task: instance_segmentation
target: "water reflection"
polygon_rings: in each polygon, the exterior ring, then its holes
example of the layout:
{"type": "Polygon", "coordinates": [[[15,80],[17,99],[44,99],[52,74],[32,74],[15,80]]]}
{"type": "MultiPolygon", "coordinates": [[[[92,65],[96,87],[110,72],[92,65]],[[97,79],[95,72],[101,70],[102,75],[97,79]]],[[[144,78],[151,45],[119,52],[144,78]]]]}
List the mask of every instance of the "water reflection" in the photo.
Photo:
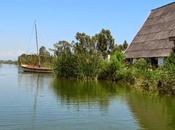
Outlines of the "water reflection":
{"type": "Polygon", "coordinates": [[[111,99],[113,99],[116,95],[117,91],[117,87],[112,83],[110,82],[106,82],[88,81],[79,81],[71,80],[73,81],[61,80],[54,80],[53,84],[53,88],[54,92],[57,96],[62,102],[63,103],[68,104],[66,105],[73,104],[78,106],[81,105],[87,105],[90,107],[94,105],[94,104],[98,104],[101,109],[107,109],[108,106],[111,99]]]}
{"type": "Polygon", "coordinates": [[[130,107],[135,116],[139,121],[139,122],[143,128],[153,130],[157,129],[160,130],[174,130],[175,128],[175,97],[168,97],[145,95],[143,93],[133,92],[135,93],[130,93],[127,98],[128,104],[130,107]]]}
{"type": "Polygon", "coordinates": [[[27,73],[19,72],[18,75],[18,84],[19,86],[23,86],[25,85],[26,87],[33,88],[38,88],[42,89],[43,87],[47,85],[52,85],[50,84],[51,82],[52,77],[53,79],[53,75],[49,74],[48,76],[48,74],[32,73],[27,73]]]}
{"type": "MultiPolygon", "coordinates": [[[[32,93],[33,93],[33,107],[36,112],[37,102],[37,98],[43,89],[48,88],[49,91],[51,90],[55,95],[57,97],[57,101],[68,106],[71,105],[78,108],[81,106],[85,105],[89,107],[89,109],[92,107],[96,106],[100,108],[102,110],[107,110],[108,107],[113,100],[115,100],[116,96],[118,100],[125,97],[121,95],[123,94],[124,95],[126,90],[124,88],[118,87],[115,83],[111,82],[101,81],[88,81],[68,80],[62,80],[54,79],[53,75],[44,74],[40,74],[24,73],[20,72],[18,75],[18,85],[19,87],[23,87],[32,93]]],[[[49,93],[49,92],[46,92],[46,94],[49,93]]]]}
{"type": "MultiPolygon", "coordinates": [[[[20,97],[24,97],[23,105],[21,106],[23,110],[28,109],[28,113],[22,112],[20,110],[21,117],[16,116],[19,119],[29,119],[30,124],[25,123],[24,128],[49,130],[47,129],[63,129],[67,130],[78,129],[86,129],[84,130],[99,129],[103,130],[110,129],[112,130],[117,129],[135,129],[139,128],[138,124],[133,117],[125,101],[124,97],[125,93],[124,89],[118,88],[115,83],[110,82],[80,81],[61,80],[57,80],[52,76],[45,75],[41,74],[34,74],[18,73],[18,86],[19,90],[23,92],[20,97]],[[25,104],[27,101],[32,103],[28,104],[26,108],[24,108],[25,104]]],[[[16,127],[21,128],[21,125],[16,127]]]]}
{"type": "Polygon", "coordinates": [[[41,105],[41,102],[38,102],[38,99],[42,97],[41,96],[43,93],[43,91],[46,87],[51,86],[52,81],[53,77],[53,75],[51,74],[47,75],[49,74],[32,73],[26,73],[25,71],[25,73],[21,71],[18,71],[18,87],[23,87],[27,91],[32,93],[32,110],[31,109],[32,113],[32,119],[31,117],[32,121],[32,128],[33,128],[37,118],[37,114],[39,113],[39,108],[40,110],[39,106],[41,105]]]}
{"type": "MultiPolygon", "coordinates": [[[[134,129],[143,128],[153,130],[157,129],[162,130],[175,130],[175,98],[171,97],[166,97],[146,95],[142,93],[130,90],[126,87],[120,87],[113,82],[99,81],[92,81],[58,80],[54,79],[53,75],[18,73],[18,87],[25,89],[21,96],[25,97],[27,95],[31,100],[31,117],[32,122],[30,125],[37,129],[37,122],[40,121],[40,128],[44,129],[45,123],[52,125],[64,127],[68,129],[78,128],[74,126],[82,126],[79,124],[84,124],[84,127],[91,129],[96,128],[97,124],[102,124],[101,129],[109,129],[105,126],[114,127],[110,129],[134,129]],[[32,93],[32,95],[28,95],[28,91],[32,93]]],[[[23,107],[25,105],[25,101],[21,103],[23,103],[23,107]]]]}

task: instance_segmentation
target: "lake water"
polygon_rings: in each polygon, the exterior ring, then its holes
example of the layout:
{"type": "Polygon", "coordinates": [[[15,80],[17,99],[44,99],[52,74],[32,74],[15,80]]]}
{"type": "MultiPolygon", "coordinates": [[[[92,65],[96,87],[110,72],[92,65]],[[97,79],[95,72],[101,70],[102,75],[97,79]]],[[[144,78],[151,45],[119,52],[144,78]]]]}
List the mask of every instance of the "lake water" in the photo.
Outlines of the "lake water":
{"type": "Polygon", "coordinates": [[[138,130],[142,129],[155,130],[175,130],[175,97],[152,96],[130,90],[124,87],[116,85],[115,83],[109,82],[92,81],[90,82],[62,80],[56,80],[53,75],[40,74],[20,73],[18,71],[18,67],[14,65],[0,65],[0,130],[138,130]]]}

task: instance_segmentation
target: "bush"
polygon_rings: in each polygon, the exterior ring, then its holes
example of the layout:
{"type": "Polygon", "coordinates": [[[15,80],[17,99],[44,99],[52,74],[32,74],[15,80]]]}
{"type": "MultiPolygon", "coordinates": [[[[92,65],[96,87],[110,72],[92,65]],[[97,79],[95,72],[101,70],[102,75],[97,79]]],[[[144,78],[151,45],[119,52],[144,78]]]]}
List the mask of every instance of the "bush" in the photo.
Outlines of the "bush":
{"type": "Polygon", "coordinates": [[[101,60],[100,55],[96,54],[90,55],[83,55],[85,54],[80,55],[76,54],[73,54],[69,53],[71,54],[64,54],[58,57],[57,60],[54,65],[55,66],[54,69],[57,76],[63,78],[71,78],[88,79],[96,79],[100,69],[100,62],[101,60]]]}
{"type": "Polygon", "coordinates": [[[78,68],[79,66],[78,59],[75,55],[69,54],[66,54],[59,56],[54,64],[54,70],[56,74],[59,78],[77,78],[79,73],[79,68],[78,68]]]}
{"type": "Polygon", "coordinates": [[[142,59],[140,59],[136,61],[131,69],[133,70],[133,74],[136,79],[136,81],[137,85],[142,87],[145,90],[149,91],[153,91],[157,90],[157,86],[160,79],[161,73],[162,72],[158,69],[153,69],[152,66],[147,63],[146,60],[142,59]]]}
{"type": "Polygon", "coordinates": [[[79,66],[80,64],[79,70],[80,68],[80,78],[87,79],[97,79],[98,74],[100,70],[100,63],[102,60],[102,55],[97,53],[92,53],[94,54],[85,54],[79,55],[79,64],[80,62],[79,66]]]}
{"type": "Polygon", "coordinates": [[[159,82],[158,89],[160,92],[161,93],[173,94],[174,96],[175,92],[175,53],[172,53],[165,61],[165,62],[161,69],[162,70],[161,81],[159,82]]]}
{"type": "Polygon", "coordinates": [[[124,72],[123,71],[125,67],[124,60],[124,56],[122,52],[117,50],[111,57],[111,59],[108,63],[108,61],[103,61],[102,64],[101,70],[98,77],[100,79],[106,79],[116,81],[123,79],[124,72]]]}

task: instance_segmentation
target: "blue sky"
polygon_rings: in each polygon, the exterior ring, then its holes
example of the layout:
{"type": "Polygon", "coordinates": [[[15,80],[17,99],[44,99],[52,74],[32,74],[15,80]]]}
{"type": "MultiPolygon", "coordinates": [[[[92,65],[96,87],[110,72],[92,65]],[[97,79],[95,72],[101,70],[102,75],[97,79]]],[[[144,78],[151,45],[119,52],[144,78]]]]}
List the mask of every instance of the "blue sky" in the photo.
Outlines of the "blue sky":
{"type": "Polygon", "coordinates": [[[90,35],[93,35],[98,32],[103,28],[110,29],[117,43],[123,43],[124,39],[130,43],[148,16],[151,10],[158,7],[169,3],[174,1],[172,0],[109,0],[1,0],[0,9],[0,59],[16,59],[19,54],[24,52],[27,53],[32,53],[36,51],[33,27],[34,21],[36,18],[38,27],[39,39],[40,46],[43,45],[51,49],[54,43],[60,40],[66,40],[70,41],[75,39],[74,37],[77,32],[85,32],[90,35]]]}

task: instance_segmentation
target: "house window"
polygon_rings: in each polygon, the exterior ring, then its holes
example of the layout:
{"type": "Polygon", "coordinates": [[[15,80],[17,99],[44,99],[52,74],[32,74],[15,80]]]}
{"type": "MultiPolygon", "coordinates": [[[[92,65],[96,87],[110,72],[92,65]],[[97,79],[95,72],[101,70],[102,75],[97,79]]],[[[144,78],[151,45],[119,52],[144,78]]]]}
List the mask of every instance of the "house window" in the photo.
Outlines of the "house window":
{"type": "Polygon", "coordinates": [[[160,57],[159,59],[158,57],[158,64],[159,66],[163,65],[164,61],[164,58],[160,57]]]}

